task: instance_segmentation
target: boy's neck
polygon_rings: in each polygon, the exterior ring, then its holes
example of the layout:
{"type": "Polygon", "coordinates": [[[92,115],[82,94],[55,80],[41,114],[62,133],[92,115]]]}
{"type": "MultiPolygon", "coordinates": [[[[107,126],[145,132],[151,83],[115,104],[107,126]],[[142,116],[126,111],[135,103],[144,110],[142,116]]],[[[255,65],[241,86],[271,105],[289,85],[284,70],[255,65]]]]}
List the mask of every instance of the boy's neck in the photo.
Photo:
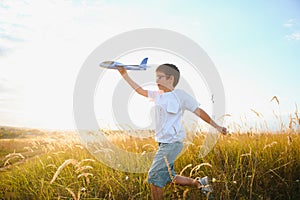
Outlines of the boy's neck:
{"type": "Polygon", "coordinates": [[[164,93],[171,92],[176,88],[169,88],[171,89],[168,88],[164,90],[161,91],[164,93]]]}

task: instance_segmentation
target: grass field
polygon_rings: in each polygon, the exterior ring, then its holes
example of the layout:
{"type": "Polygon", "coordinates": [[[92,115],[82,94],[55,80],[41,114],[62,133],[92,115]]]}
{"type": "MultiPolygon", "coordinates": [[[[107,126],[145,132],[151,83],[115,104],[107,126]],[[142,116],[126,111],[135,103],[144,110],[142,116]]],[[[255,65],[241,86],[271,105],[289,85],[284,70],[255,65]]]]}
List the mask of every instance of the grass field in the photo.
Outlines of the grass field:
{"type": "MultiPolygon", "coordinates": [[[[0,144],[0,199],[150,199],[149,185],[146,183],[147,175],[121,172],[108,167],[95,159],[81,144],[76,134],[69,132],[63,132],[47,133],[42,131],[2,128],[0,144]]],[[[205,137],[205,134],[196,133],[193,143],[175,163],[175,170],[183,175],[195,178],[207,175],[213,179],[214,195],[216,199],[300,199],[300,134],[290,130],[277,134],[234,134],[227,136],[222,136],[211,152],[203,158],[198,157],[200,148],[205,137]]],[[[164,190],[164,199],[207,199],[198,189],[170,184],[164,190]]],[[[114,142],[118,143],[120,147],[129,147],[133,142],[137,151],[147,142],[143,139],[135,140],[123,138],[119,141],[114,138],[114,142]]],[[[148,139],[147,143],[156,144],[148,139]]]]}

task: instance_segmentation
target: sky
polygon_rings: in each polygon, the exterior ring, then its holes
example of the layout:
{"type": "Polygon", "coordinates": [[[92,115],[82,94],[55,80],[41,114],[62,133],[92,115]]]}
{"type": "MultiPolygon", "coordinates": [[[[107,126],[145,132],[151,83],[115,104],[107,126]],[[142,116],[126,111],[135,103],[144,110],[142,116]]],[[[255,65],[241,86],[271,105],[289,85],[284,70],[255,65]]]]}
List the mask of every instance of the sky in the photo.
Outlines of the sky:
{"type": "MultiPolygon", "coordinates": [[[[242,124],[244,120],[254,120],[258,118],[253,110],[259,113],[266,120],[273,119],[279,115],[286,116],[295,112],[296,106],[300,104],[300,81],[299,77],[300,71],[300,2],[296,0],[212,1],[193,1],[165,0],[141,1],[133,0],[129,1],[105,0],[96,1],[62,0],[0,0],[0,126],[15,126],[54,129],[74,129],[73,110],[73,92],[76,79],[82,65],[92,51],[104,42],[114,36],[130,30],[142,28],[158,28],[171,30],[183,34],[199,44],[213,61],[222,79],[226,97],[226,113],[230,115],[225,120],[225,125],[232,123],[242,124]],[[280,103],[271,100],[273,96],[277,97],[280,103]]],[[[131,115],[138,111],[129,106],[131,115]]],[[[209,107],[203,107],[210,111],[209,107]]],[[[205,95],[203,99],[209,98],[205,95]]]]}

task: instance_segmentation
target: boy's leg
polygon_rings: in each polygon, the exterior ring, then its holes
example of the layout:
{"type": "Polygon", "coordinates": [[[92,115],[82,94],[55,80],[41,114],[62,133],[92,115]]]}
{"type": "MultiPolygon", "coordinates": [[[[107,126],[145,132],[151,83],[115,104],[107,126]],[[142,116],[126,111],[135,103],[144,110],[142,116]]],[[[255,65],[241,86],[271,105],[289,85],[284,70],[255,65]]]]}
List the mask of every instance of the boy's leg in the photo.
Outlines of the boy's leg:
{"type": "Polygon", "coordinates": [[[150,184],[150,185],[152,200],[162,200],[163,198],[163,192],[162,188],[159,187],[152,184],[150,184]]]}
{"type": "Polygon", "coordinates": [[[173,164],[177,156],[180,152],[183,146],[182,142],[178,142],[174,143],[170,143],[172,144],[165,143],[161,143],[157,152],[154,159],[150,169],[148,173],[148,183],[150,183],[151,194],[153,200],[161,200],[163,197],[163,192],[162,188],[168,183],[172,181],[172,177],[176,176],[174,169],[174,164],[173,164]]]}
{"type": "Polygon", "coordinates": [[[211,192],[213,192],[212,186],[210,185],[208,177],[205,177],[201,178],[198,180],[187,177],[181,176],[177,176],[173,179],[173,183],[182,185],[195,186],[203,192],[208,198],[209,200],[212,196],[211,197],[211,192]]]}
{"type": "Polygon", "coordinates": [[[198,188],[202,187],[201,186],[201,184],[195,179],[193,179],[191,178],[178,175],[177,174],[173,181],[176,184],[183,185],[194,186],[198,188]]]}

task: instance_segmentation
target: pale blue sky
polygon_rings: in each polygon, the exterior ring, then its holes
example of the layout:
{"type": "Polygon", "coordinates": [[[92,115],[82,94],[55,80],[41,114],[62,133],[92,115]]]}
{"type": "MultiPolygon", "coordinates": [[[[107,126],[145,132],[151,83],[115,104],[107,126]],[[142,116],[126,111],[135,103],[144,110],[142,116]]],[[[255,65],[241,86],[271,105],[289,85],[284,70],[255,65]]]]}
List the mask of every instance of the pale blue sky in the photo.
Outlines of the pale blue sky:
{"type": "Polygon", "coordinates": [[[226,97],[227,113],[231,114],[233,120],[238,120],[240,116],[252,116],[250,109],[258,110],[267,118],[272,117],[272,110],[279,108],[270,101],[275,94],[280,100],[280,113],[284,115],[295,112],[295,103],[300,103],[300,81],[299,77],[300,71],[300,2],[295,0],[255,1],[155,1],[60,1],[34,0],[30,1],[10,0],[11,1],[0,1],[0,125],[8,125],[53,128],[73,128],[72,105],[72,97],[74,84],[79,70],[83,62],[93,50],[103,42],[113,36],[129,30],[148,27],[170,29],[185,35],[195,41],[204,49],[214,62],[223,81],[226,97]]]}

